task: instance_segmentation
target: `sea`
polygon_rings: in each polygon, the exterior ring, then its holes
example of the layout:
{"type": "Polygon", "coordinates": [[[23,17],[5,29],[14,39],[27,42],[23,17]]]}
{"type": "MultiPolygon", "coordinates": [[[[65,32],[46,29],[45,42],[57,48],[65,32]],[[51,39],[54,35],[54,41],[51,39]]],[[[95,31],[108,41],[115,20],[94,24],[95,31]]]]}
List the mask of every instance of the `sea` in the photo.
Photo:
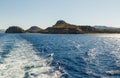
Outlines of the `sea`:
{"type": "Polygon", "coordinates": [[[0,78],[120,78],[120,34],[6,34],[2,33],[4,34],[0,34],[0,78]]]}

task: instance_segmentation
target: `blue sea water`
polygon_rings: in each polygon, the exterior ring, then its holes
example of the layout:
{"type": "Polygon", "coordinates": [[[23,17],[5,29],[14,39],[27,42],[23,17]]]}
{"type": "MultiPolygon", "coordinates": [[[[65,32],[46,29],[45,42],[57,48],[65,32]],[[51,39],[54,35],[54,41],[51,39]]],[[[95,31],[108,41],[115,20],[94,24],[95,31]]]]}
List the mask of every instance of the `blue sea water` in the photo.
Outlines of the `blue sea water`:
{"type": "Polygon", "coordinates": [[[120,78],[120,34],[68,34],[18,34],[0,34],[0,78],[120,78]]]}

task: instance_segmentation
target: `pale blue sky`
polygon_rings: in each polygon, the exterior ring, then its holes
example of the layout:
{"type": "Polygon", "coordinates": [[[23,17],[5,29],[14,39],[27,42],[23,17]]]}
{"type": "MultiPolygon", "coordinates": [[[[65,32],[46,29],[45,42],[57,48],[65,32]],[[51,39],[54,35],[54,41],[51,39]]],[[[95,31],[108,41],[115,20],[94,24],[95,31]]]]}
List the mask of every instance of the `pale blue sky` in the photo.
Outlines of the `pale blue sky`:
{"type": "Polygon", "coordinates": [[[9,27],[10,26],[15,25],[23,27],[25,29],[29,28],[31,26],[36,25],[42,28],[45,28],[49,26],[52,26],[57,20],[62,19],[69,23],[80,25],[104,25],[109,26],[120,27],[120,0],[0,0],[0,29],[5,29],[9,27]]]}

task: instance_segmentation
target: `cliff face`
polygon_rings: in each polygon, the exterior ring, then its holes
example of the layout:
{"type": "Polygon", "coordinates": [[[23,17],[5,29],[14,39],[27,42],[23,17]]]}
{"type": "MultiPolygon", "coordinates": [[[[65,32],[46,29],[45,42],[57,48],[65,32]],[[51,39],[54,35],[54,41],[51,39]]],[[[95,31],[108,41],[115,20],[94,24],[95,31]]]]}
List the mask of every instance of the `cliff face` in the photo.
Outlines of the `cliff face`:
{"type": "Polygon", "coordinates": [[[45,29],[46,33],[55,34],[78,34],[82,33],[80,29],[74,28],[55,28],[49,27],[51,28],[47,28],[46,31],[45,29]]]}
{"type": "Polygon", "coordinates": [[[40,28],[36,26],[33,26],[27,30],[26,31],[26,32],[31,33],[37,33],[43,30],[43,29],[40,28]]]}
{"type": "Polygon", "coordinates": [[[21,28],[17,26],[12,26],[8,28],[5,32],[6,33],[25,33],[25,31],[21,28]]]}
{"type": "Polygon", "coordinates": [[[80,29],[85,33],[91,33],[96,31],[96,28],[89,26],[79,26],[80,29]]]}

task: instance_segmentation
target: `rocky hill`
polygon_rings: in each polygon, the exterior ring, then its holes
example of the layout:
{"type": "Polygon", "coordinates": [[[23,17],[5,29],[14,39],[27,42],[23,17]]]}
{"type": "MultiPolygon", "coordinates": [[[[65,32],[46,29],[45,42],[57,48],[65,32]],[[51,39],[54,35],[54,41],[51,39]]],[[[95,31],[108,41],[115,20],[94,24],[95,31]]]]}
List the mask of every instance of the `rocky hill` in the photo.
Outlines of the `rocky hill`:
{"type": "Polygon", "coordinates": [[[44,29],[42,29],[37,26],[33,26],[27,30],[26,31],[26,32],[31,33],[38,33],[42,31],[44,29]]]}
{"type": "Polygon", "coordinates": [[[25,30],[21,28],[18,26],[12,26],[8,28],[5,32],[6,33],[25,33],[25,30]]]}
{"type": "Polygon", "coordinates": [[[77,34],[84,33],[82,31],[78,26],[67,23],[65,21],[61,20],[57,21],[57,23],[51,27],[49,27],[43,31],[45,32],[43,33],[56,34],[77,34]]]}

